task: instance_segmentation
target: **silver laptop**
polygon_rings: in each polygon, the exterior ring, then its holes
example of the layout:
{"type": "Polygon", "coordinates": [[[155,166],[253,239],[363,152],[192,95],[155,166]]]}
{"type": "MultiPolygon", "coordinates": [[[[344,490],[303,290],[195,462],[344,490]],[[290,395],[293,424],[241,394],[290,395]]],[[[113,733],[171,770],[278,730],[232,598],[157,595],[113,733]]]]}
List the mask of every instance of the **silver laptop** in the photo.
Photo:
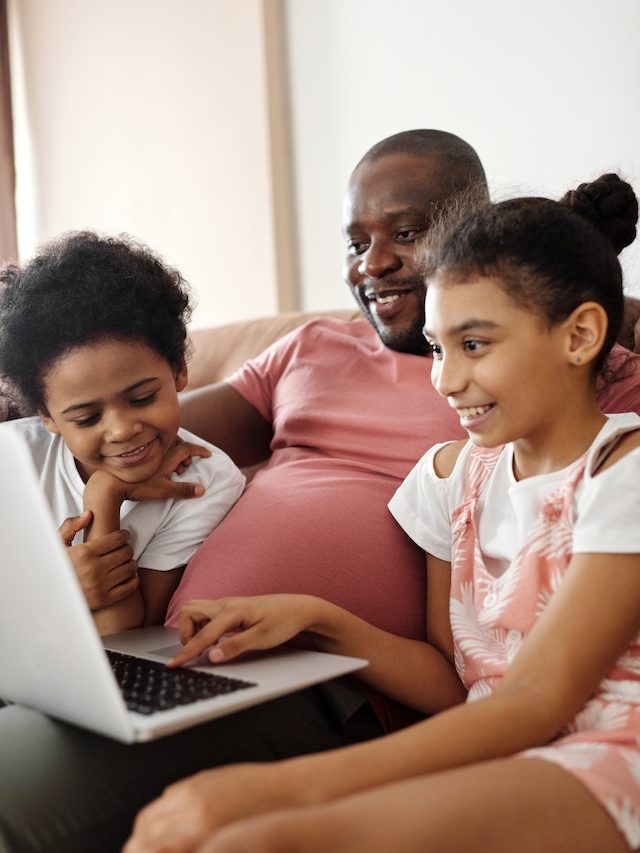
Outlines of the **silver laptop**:
{"type": "Polygon", "coordinates": [[[29,452],[22,438],[10,429],[0,430],[0,698],[22,704],[124,742],[147,741],[356,670],[368,664],[362,659],[289,648],[283,648],[228,664],[167,671],[163,665],[179,648],[177,632],[161,627],[144,628],[100,638],[39,484],[29,452]],[[184,686],[163,682],[179,672],[184,686]],[[154,696],[147,691],[147,683],[156,684],[154,696]],[[125,684],[123,694],[113,671],[125,684]],[[156,671],[146,675],[147,666],[156,671]],[[119,659],[112,663],[107,654],[119,659]]]}

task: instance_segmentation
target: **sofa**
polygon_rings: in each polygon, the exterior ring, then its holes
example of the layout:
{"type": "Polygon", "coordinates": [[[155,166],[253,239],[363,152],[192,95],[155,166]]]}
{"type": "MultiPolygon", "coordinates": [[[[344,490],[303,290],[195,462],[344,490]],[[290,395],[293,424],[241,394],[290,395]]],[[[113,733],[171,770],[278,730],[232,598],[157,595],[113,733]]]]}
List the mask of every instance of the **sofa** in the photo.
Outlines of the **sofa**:
{"type": "Polygon", "coordinates": [[[311,319],[321,316],[329,316],[348,320],[360,317],[358,309],[321,312],[292,312],[214,327],[193,330],[190,335],[192,349],[189,364],[189,379],[187,390],[193,389],[224,379],[247,360],[257,355],[272,343],[290,331],[311,319]]]}
{"type": "MultiPolygon", "coordinates": [[[[248,359],[257,355],[273,342],[303,323],[318,316],[327,316],[350,320],[362,316],[356,307],[349,309],[320,312],[291,312],[213,327],[193,330],[190,335],[193,350],[189,364],[189,390],[224,379],[248,359]]],[[[625,315],[618,341],[629,350],[640,352],[640,299],[627,298],[625,305],[625,315]]]]}
{"type": "MultiPolygon", "coordinates": [[[[189,360],[189,382],[187,388],[192,389],[224,379],[248,359],[258,354],[273,342],[303,323],[318,316],[327,316],[345,319],[356,319],[361,313],[355,308],[322,312],[290,312],[212,327],[192,330],[190,334],[191,346],[191,356],[189,360]]],[[[624,322],[618,339],[621,345],[640,353],[640,299],[627,299],[624,322]]],[[[0,380],[0,422],[27,413],[24,406],[0,380]]]]}

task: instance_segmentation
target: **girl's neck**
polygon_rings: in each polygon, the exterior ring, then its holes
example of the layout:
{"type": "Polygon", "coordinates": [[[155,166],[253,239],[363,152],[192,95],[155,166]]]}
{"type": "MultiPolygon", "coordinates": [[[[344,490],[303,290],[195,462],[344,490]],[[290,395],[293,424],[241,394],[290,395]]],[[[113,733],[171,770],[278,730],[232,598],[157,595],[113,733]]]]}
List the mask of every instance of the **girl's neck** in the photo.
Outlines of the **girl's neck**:
{"type": "Polygon", "coordinates": [[[588,407],[577,416],[575,410],[572,416],[560,417],[546,436],[538,442],[535,438],[519,439],[513,442],[514,448],[514,476],[519,480],[549,473],[563,469],[581,457],[591,445],[607,419],[594,401],[593,405],[588,407]]]}

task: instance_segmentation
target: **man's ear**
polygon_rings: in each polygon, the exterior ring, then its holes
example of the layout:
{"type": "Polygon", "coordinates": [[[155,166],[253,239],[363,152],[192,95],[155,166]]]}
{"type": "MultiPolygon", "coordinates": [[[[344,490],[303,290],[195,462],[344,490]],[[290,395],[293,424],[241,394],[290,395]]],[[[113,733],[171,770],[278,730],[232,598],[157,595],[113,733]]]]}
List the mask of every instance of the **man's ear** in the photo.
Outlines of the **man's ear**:
{"type": "Polygon", "coordinates": [[[186,363],[183,359],[180,369],[176,372],[175,377],[175,383],[176,391],[178,392],[182,391],[186,387],[188,379],[188,372],[186,363]]]}
{"type": "Polygon", "coordinates": [[[598,356],[606,338],[608,326],[608,319],[605,309],[597,302],[585,302],[578,306],[565,321],[565,325],[567,332],[566,356],[569,362],[577,365],[590,363],[598,356]]]}
{"type": "Polygon", "coordinates": [[[44,410],[38,410],[37,413],[46,429],[51,433],[59,435],[60,431],[51,417],[45,408],[44,410]]]}

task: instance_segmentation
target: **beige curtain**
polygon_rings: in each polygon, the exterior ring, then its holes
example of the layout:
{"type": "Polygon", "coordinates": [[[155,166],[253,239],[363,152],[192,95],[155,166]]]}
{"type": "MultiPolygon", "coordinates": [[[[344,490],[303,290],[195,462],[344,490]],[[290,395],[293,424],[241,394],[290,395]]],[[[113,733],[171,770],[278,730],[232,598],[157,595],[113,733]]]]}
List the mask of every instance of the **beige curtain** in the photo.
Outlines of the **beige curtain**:
{"type": "Polygon", "coordinates": [[[0,0],[0,261],[17,261],[16,215],[15,208],[15,179],[12,112],[10,76],[8,30],[7,19],[7,0],[0,0]]]}

